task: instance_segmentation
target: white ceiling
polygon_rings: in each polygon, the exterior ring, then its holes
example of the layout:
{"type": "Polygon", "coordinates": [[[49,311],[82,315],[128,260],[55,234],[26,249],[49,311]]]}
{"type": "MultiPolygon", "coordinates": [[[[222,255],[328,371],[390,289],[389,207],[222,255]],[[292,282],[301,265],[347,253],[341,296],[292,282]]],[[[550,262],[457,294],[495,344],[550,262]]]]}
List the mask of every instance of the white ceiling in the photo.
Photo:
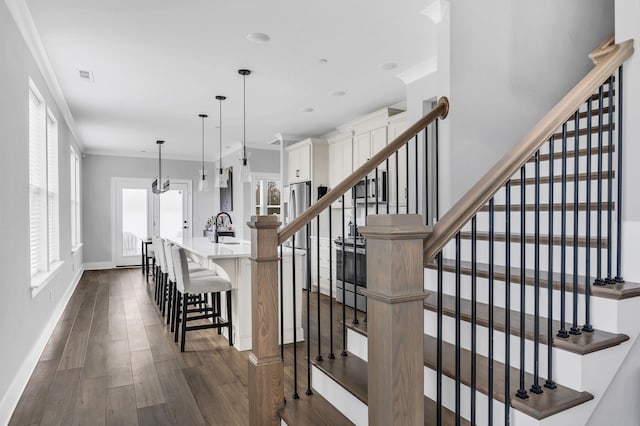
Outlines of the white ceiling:
{"type": "Polygon", "coordinates": [[[156,152],[155,139],[165,139],[163,153],[180,158],[200,158],[200,123],[197,113],[207,113],[207,160],[216,159],[218,148],[218,107],[215,95],[226,95],[228,99],[223,102],[223,146],[235,149],[242,140],[242,77],[236,72],[240,68],[250,68],[254,73],[247,77],[247,146],[267,148],[279,133],[304,137],[325,134],[356,117],[405,99],[406,86],[397,75],[436,56],[435,25],[421,11],[434,0],[271,0],[84,0],[27,0],[34,22],[76,123],[86,152],[145,156],[156,152]],[[271,42],[260,44],[248,42],[246,35],[255,32],[267,33],[271,42]],[[94,72],[95,83],[80,80],[77,72],[82,69],[94,72]],[[399,64],[394,70],[382,70],[379,65],[390,62],[399,64]],[[329,96],[334,89],[348,92],[344,97],[329,96]],[[306,107],[314,108],[314,112],[301,112],[306,107]]]}

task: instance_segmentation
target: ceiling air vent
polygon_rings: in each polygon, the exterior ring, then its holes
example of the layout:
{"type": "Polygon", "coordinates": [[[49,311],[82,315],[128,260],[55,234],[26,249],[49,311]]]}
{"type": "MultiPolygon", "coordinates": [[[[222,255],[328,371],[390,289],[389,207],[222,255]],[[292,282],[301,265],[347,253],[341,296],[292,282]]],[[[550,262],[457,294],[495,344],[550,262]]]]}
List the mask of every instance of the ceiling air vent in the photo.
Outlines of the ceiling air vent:
{"type": "Polygon", "coordinates": [[[94,79],[93,72],[85,70],[79,70],[79,77],[83,80],[89,82],[94,82],[94,79]]]}

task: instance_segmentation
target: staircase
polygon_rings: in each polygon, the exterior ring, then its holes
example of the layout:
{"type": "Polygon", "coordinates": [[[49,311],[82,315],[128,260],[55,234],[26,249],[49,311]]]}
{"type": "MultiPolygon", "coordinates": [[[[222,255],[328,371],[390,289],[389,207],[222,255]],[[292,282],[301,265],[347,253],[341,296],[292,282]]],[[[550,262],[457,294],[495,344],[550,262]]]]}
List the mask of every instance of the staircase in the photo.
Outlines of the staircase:
{"type": "MultiPolygon", "coordinates": [[[[631,41],[615,45],[612,36],[590,54],[596,66],[547,116],[430,229],[405,219],[369,217],[363,232],[367,237],[368,321],[328,299],[330,311],[321,313],[321,297],[306,283],[306,341],[288,349],[294,358],[287,371],[293,378],[292,398],[286,389],[286,405],[276,404],[278,416],[286,424],[385,424],[380,418],[393,418],[393,425],[424,418],[424,424],[462,425],[467,424],[563,425],[587,423],[640,332],[640,324],[632,318],[640,307],[640,284],[625,281],[622,274],[621,173],[623,142],[618,137],[621,113],[622,62],[634,52],[631,41]],[[408,255],[413,233],[427,232],[418,265],[408,255]],[[412,270],[425,278],[417,283],[426,293],[421,296],[401,284],[411,285],[412,270]],[[305,396],[298,393],[298,364],[307,375],[305,396]],[[419,300],[423,325],[416,324],[413,314],[419,300]],[[422,378],[411,365],[414,356],[419,354],[422,378]],[[334,354],[334,334],[341,351],[334,354]],[[380,370],[379,365],[386,365],[392,372],[380,370]],[[405,357],[409,366],[398,365],[405,357]],[[310,300],[317,300],[314,312],[310,300]],[[384,227],[392,236],[381,234],[384,227]],[[420,406],[420,416],[412,412],[420,406]]],[[[433,121],[445,117],[448,106],[440,104],[425,119],[413,126],[317,203],[298,220],[276,234],[280,245],[302,226],[310,226],[328,206],[433,121]]],[[[274,424],[274,417],[255,415],[251,424],[274,424]]]]}

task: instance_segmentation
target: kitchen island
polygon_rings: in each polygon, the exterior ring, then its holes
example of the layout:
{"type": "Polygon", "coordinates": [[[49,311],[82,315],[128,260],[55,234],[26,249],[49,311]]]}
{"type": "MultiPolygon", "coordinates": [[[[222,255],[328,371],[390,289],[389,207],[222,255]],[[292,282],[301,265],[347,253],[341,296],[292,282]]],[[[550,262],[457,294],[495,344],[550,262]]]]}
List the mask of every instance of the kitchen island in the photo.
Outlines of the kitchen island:
{"type": "MultiPolygon", "coordinates": [[[[174,243],[184,249],[189,257],[198,262],[205,267],[228,279],[232,286],[232,313],[234,340],[234,345],[239,351],[250,350],[252,345],[251,302],[251,266],[250,262],[251,246],[249,242],[226,238],[219,243],[213,243],[206,237],[191,237],[187,238],[168,238],[174,243]]],[[[302,302],[302,289],[305,285],[306,269],[305,251],[296,250],[296,255],[292,257],[292,250],[286,247],[283,252],[284,302],[284,343],[293,343],[293,299],[295,295],[297,308],[296,317],[296,335],[297,341],[304,341],[301,312],[302,302]],[[295,261],[296,288],[293,290],[292,267],[292,261],[295,261]]],[[[226,301],[222,300],[222,307],[223,311],[222,316],[226,317],[226,301]]],[[[228,338],[226,328],[222,333],[228,338]]],[[[222,294],[223,299],[227,296],[222,294]]]]}

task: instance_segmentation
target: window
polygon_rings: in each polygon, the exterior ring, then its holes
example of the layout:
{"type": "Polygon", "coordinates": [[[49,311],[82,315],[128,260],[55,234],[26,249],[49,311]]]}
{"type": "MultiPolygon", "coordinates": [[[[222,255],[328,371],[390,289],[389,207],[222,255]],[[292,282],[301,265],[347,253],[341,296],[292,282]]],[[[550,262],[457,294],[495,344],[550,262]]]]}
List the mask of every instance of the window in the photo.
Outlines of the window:
{"type": "Polygon", "coordinates": [[[30,207],[30,270],[32,278],[32,285],[38,285],[40,280],[33,277],[43,277],[39,275],[52,271],[60,260],[59,249],[58,162],[58,125],[52,113],[47,109],[42,97],[32,81],[30,81],[29,94],[29,185],[30,207]]]}
{"type": "Polygon", "coordinates": [[[263,179],[259,178],[255,179],[256,183],[255,192],[255,211],[256,215],[265,215],[280,214],[280,194],[281,194],[278,180],[265,178],[263,179]]]}
{"type": "Polygon", "coordinates": [[[71,242],[72,250],[76,249],[81,245],[80,228],[81,225],[80,216],[80,164],[79,157],[75,149],[71,146],[70,151],[70,179],[71,187],[70,201],[71,223],[71,242]]]}

